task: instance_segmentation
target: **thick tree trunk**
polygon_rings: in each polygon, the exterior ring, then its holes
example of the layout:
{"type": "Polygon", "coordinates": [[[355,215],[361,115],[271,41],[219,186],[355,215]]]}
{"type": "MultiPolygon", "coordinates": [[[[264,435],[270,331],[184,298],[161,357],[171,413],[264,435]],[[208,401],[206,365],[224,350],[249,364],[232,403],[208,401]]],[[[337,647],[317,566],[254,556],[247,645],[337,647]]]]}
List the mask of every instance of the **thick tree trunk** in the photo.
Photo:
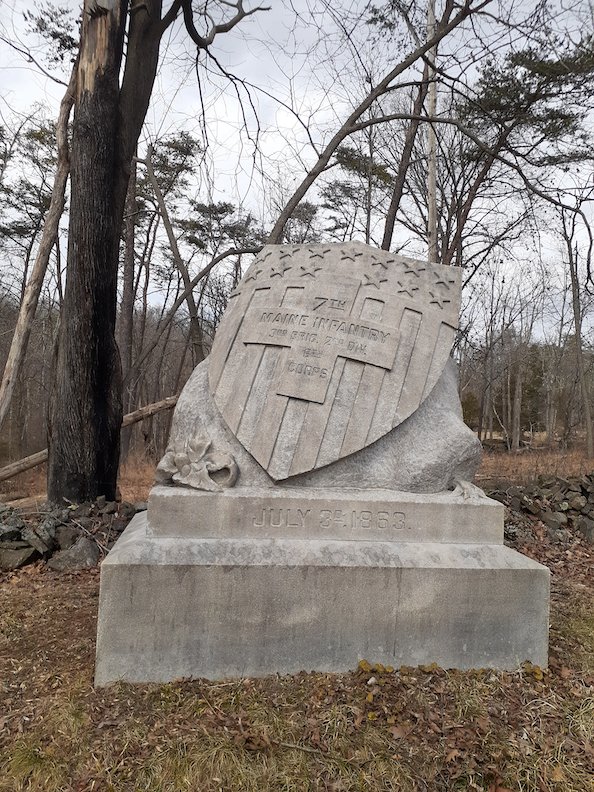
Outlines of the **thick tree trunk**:
{"type": "Polygon", "coordinates": [[[105,0],[98,13],[93,0],[84,0],[72,146],[71,177],[72,188],[67,275],[55,371],[55,381],[50,400],[48,426],[49,434],[48,497],[51,501],[92,499],[101,494],[114,498],[119,457],[119,431],[122,411],[120,362],[114,333],[115,327],[119,241],[132,158],[145,117],[157,69],[160,37],[179,11],[180,3],[175,0],[165,18],[161,19],[161,0],[146,0],[130,9],[126,62],[120,90],[119,77],[128,4],[127,0],[105,0]]]}
{"type": "Polygon", "coordinates": [[[116,179],[119,96],[119,79],[127,4],[126,0],[118,0],[107,13],[91,16],[86,2],[83,16],[71,154],[71,198],[66,286],[59,333],[55,380],[50,400],[49,431],[48,500],[57,502],[65,498],[75,501],[91,500],[102,494],[111,499],[115,498],[122,413],[120,360],[115,339],[118,252],[121,217],[117,216],[113,188],[116,179]]]}
{"type": "Polygon", "coordinates": [[[124,242],[124,262],[122,282],[122,296],[118,326],[118,339],[122,368],[122,379],[125,384],[132,364],[133,319],[134,313],[135,285],[135,236],[137,205],[136,196],[136,166],[133,162],[129,183],[125,207],[124,242]]]}

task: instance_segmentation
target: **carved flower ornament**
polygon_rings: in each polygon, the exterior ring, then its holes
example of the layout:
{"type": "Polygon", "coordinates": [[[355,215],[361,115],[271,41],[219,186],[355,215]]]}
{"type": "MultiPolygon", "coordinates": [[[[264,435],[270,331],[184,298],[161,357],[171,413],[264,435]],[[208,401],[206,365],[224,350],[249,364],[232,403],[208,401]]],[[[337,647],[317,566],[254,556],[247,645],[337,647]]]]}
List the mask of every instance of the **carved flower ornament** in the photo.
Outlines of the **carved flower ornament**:
{"type": "Polygon", "coordinates": [[[181,443],[177,443],[167,448],[166,452],[156,468],[156,483],[169,485],[173,483],[202,490],[219,491],[234,486],[238,477],[239,469],[232,455],[228,453],[211,450],[212,441],[202,438],[196,438],[181,443]]]}

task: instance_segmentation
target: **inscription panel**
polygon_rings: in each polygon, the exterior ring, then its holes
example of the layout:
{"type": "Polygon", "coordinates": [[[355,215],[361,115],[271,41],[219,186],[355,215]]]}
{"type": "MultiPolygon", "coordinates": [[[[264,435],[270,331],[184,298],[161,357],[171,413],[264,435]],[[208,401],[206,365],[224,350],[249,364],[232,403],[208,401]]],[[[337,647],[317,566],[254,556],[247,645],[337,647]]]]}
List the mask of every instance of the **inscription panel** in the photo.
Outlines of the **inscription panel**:
{"type": "Polygon", "coordinates": [[[282,354],[276,374],[276,394],[322,403],[326,400],[329,381],[338,356],[390,370],[393,365],[398,345],[398,330],[370,319],[354,320],[350,317],[340,318],[327,311],[316,311],[314,307],[319,298],[311,296],[311,312],[279,311],[263,311],[257,308],[246,314],[246,331],[243,337],[244,344],[262,344],[286,347],[282,354]]]}
{"type": "Polygon", "coordinates": [[[322,533],[326,536],[329,529],[331,534],[352,531],[358,533],[368,531],[388,531],[399,532],[412,529],[410,525],[407,526],[405,512],[393,508],[379,509],[308,508],[293,508],[270,506],[264,506],[256,509],[248,516],[249,526],[259,530],[294,529],[311,531],[311,539],[322,533]]]}
{"type": "Polygon", "coordinates": [[[310,488],[260,489],[242,493],[241,487],[226,490],[224,494],[155,486],[151,493],[148,506],[149,525],[154,536],[196,536],[217,538],[236,537],[259,539],[328,540],[410,542],[456,542],[496,544],[503,542],[503,505],[484,497],[469,499],[452,492],[411,496],[384,491],[341,490],[322,494],[310,488]]]}

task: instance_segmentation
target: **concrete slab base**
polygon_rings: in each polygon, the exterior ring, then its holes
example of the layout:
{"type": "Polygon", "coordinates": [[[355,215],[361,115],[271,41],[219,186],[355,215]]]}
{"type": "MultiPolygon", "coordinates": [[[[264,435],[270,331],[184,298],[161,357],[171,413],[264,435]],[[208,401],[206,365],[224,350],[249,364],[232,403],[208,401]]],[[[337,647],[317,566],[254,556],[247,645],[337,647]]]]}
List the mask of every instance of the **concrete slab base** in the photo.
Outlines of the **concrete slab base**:
{"type": "Polygon", "coordinates": [[[547,660],[549,572],[545,567],[499,544],[336,540],[324,539],[157,537],[148,533],[146,515],[136,515],[102,565],[95,684],[104,685],[120,680],[131,682],[166,682],[183,678],[222,678],[292,673],[304,670],[339,672],[355,668],[359,659],[396,666],[437,662],[441,667],[515,669],[524,659],[545,667],[547,660]]]}

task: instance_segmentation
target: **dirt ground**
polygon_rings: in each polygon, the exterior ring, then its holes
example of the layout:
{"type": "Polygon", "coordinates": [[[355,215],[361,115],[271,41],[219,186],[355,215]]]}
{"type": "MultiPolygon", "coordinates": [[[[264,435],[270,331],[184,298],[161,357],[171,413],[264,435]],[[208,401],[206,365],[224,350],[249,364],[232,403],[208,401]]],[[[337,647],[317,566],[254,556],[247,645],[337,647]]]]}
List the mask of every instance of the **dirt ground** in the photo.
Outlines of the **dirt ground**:
{"type": "Polygon", "coordinates": [[[99,569],[69,574],[50,572],[42,562],[0,577],[0,791],[87,792],[98,790],[173,792],[180,790],[240,792],[393,790],[438,792],[451,790],[585,792],[594,788],[594,547],[572,531],[556,542],[537,519],[511,512],[507,516],[509,544],[548,566],[552,572],[550,663],[548,670],[526,664],[510,674],[484,670],[469,672],[448,671],[435,667],[389,669],[373,665],[374,658],[353,658],[353,672],[339,675],[304,673],[292,676],[228,682],[181,681],[166,685],[118,685],[105,689],[92,689],[99,569]]]}

